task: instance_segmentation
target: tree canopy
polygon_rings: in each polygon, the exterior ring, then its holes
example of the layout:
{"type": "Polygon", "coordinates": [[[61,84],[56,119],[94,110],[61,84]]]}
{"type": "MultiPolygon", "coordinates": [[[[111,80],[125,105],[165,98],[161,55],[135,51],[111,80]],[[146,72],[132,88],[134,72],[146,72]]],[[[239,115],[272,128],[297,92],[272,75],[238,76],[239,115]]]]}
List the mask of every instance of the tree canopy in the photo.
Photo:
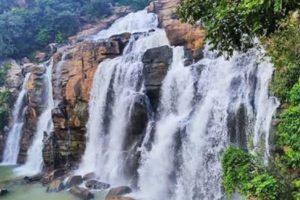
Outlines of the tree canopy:
{"type": "Polygon", "coordinates": [[[26,5],[20,6],[16,4],[11,0],[0,0],[0,57],[16,57],[27,56],[39,49],[52,42],[63,42],[70,36],[75,34],[80,28],[82,24],[91,21],[95,18],[102,17],[111,13],[111,5],[118,3],[124,5],[128,5],[138,9],[145,7],[149,2],[149,0],[27,0],[26,5]]]}
{"type": "Polygon", "coordinates": [[[234,50],[245,51],[254,45],[256,37],[267,36],[275,32],[278,28],[280,23],[279,22],[288,15],[290,11],[300,7],[300,2],[297,0],[183,0],[180,7],[178,9],[178,14],[183,21],[191,23],[201,22],[207,31],[207,37],[213,49],[221,50],[219,51],[230,56],[234,50]]]}

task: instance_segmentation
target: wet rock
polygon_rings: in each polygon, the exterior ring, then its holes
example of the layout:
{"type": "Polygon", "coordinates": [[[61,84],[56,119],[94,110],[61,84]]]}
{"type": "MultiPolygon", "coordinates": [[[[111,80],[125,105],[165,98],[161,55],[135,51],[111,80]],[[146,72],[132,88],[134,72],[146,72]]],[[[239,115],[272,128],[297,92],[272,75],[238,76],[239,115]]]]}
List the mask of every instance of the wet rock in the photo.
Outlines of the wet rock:
{"type": "Polygon", "coordinates": [[[57,180],[53,180],[49,185],[46,190],[48,192],[59,192],[65,189],[65,187],[63,183],[63,180],[61,179],[55,179],[57,180]]]}
{"type": "Polygon", "coordinates": [[[8,194],[8,190],[4,188],[0,188],[0,196],[4,196],[4,195],[8,194]]]}
{"type": "Polygon", "coordinates": [[[97,175],[93,172],[89,173],[88,173],[83,176],[83,180],[86,180],[84,181],[94,179],[96,176],[97,175]]]}
{"type": "Polygon", "coordinates": [[[56,169],[48,173],[44,174],[44,175],[41,181],[44,184],[48,184],[54,180],[58,179],[59,178],[63,178],[61,177],[65,176],[66,172],[66,169],[62,168],[58,169],[56,169]]]}
{"type": "Polygon", "coordinates": [[[126,132],[127,133],[124,142],[124,147],[123,151],[126,152],[125,158],[126,157],[124,173],[126,176],[131,177],[133,181],[136,181],[138,176],[137,172],[140,162],[140,151],[137,150],[142,142],[144,137],[151,112],[149,106],[149,101],[147,96],[142,94],[138,94],[135,98],[131,108],[128,125],[126,132]]]}
{"type": "Polygon", "coordinates": [[[36,182],[41,180],[43,176],[43,174],[39,174],[32,176],[28,176],[24,177],[24,179],[27,183],[31,183],[36,182]]]}
{"type": "Polygon", "coordinates": [[[90,189],[104,190],[109,188],[110,186],[110,184],[105,183],[97,181],[98,180],[88,180],[85,184],[86,187],[90,189]]]}
{"type": "Polygon", "coordinates": [[[162,85],[162,81],[163,81],[167,73],[169,67],[172,61],[173,52],[171,48],[168,46],[163,46],[161,47],[153,48],[146,51],[143,57],[142,61],[144,64],[144,71],[143,71],[145,83],[145,87],[146,93],[150,100],[152,106],[155,108],[157,107],[160,95],[160,90],[162,85]]]}
{"type": "Polygon", "coordinates": [[[193,57],[196,62],[204,58],[204,53],[202,48],[201,48],[194,50],[193,55],[193,57]]]}
{"type": "Polygon", "coordinates": [[[130,187],[126,186],[121,186],[119,187],[113,188],[109,190],[108,194],[106,196],[106,200],[109,197],[121,196],[127,194],[131,193],[132,191],[132,189],[130,187]]]}
{"type": "Polygon", "coordinates": [[[92,194],[88,189],[87,191],[87,189],[75,186],[71,188],[69,192],[75,196],[83,200],[89,200],[94,198],[93,192],[92,194]]]}
{"type": "Polygon", "coordinates": [[[67,179],[66,183],[66,187],[68,188],[79,185],[83,183],[83,180],[81,176],[75,175],[76,176],[71,176],[67,179]]]}
{"type": "Polygon", "coordinates": [[[106,197],[105,200],[136,200],[130,197],[115,196],[110,196],[112,197],[106,197]]]}

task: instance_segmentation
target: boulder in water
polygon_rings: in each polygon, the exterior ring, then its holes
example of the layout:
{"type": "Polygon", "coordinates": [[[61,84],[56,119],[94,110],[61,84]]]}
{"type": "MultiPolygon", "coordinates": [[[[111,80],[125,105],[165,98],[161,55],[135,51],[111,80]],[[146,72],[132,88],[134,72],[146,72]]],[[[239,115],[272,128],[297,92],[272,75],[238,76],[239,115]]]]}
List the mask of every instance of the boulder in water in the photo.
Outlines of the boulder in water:
{"type": "Polygon", "coordinates": [[[110,186],[110,184],[105,183],[97,181],[98,180],[88,180],[85,184],[86,187],[90,189],[104,190],[109,188],[110,186]]]}
{"type": "Polygon", "coordinates": [[[0,196],[6,195],[8,192],[8,190],[4,188],[0,188],[0,196]]]}
{"type": "Polygon", "coordinates": [[[68,188],[79,185],[83,183],[83,180],[81,176],[77,175],[73,176],[71,176],[67,179],[66,186],[68,188]]]}
{"type": "Polygon", "coordinates": [[[65,189],[65,187],[63,183],[63,180],[59,179],[55,179],[57,180],[53,180],[49,185],[50,186],[48,186],[46,191],[49,192],[59,192],[65,189]]]}
{"type": "Polygon", "coordinates": [[[108,197],[104,200],[136,200],[130,197],[115,196],[110,196],[112,197],[108,197]]]}
{"type": "Polygon", "coordinates": [[[36,182],[41,180],[43,176],[42,174],[36,174],[38,175],[30,176],[25,176],[24,179],[26,182],[27,183],[31,183],[36,182]]]}
{"type": "Polygon", "coordinates": [[[83,176],[83,180],[86,180],[84,181],[94,179],[96,176],[97,175],[93,172],[89,173],[88,173],[83,176]]]}
{"type": "Polygon", "coordinates": [[[160,91],[162,84],[163,81],[168,71],[168,69],[172,62],[173,53],[172,49],[168,46],[163,46],[155,48],[149,49],[148,49],[143,56],[142,61],[145,67],[143,72],[145,80],[145,88],[147,96],[150,98],[150,101],[153,107],[156,108],[158,104],[160,95],[160,91]]]}
{"type": "Polygon", "coordinates": [[[110,189],[106,197],[106,199],[109,197],[121,196],[122,195],[128,194],[132,192],[132,189],[130,187],[126,186],[121,186],[119,187],[118,187],[110,189]]]}
{"type": "Polygon", "coordinates": [[[83,200],[89,200],[94,198],[93,192],[92,194],[88,189],[87,191],[87,189],[76,186],[75,186],[70,189],[70,193],[79,198],[83,200]]]}

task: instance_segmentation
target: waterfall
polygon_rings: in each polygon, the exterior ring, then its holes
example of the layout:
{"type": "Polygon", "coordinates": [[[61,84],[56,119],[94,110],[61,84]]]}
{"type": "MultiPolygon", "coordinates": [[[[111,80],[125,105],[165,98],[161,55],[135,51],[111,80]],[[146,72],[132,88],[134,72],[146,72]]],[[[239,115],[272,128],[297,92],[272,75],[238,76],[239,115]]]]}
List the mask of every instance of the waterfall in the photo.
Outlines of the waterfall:
{"type": "MultiPolygon", "coordinates": [[[[112,184],[116,183],[118,184],[127,182],[123,174],[124,160],[123,143],[126,136],[126,126],[128,122],[128,118],[134,99],[141,93],[142,87],[143,66],[142,59],[143,54],[147,49],[169,44],[165,32],[157,28],[155,31],[133,34],[122,56],[116,58],[103,61],[98,67],[94,78],[89,105],[89,112],[90,114],[87,126],[87,146],[78,173],[96,172],[97,175],[101,180],[110,182],[112,184]],[[106,119],[110,113],[108,122],[106,119]]],[[[106,32],[111,33],[115,31],[123,30],[123,27],[119,28],[118,26],[124,26],[124,24],[131,24],[126,31],[132,32],[153,29],[157,22],[157,17],[152,14],[148,14],[145,10],[134,14],[130,14],[126,17],[120,20],[122,23],[117,22],[109,29],[103,32],[107,35],[106,32]],[[141,23],[140,19],[152,19],[149,21],[145,21],[149,24],[141,23]]]]}
{"type": "Polygon", "coordinates": [[[15,169],[15,172],[20,175],[32,175],[40,173],[42,169],[43,165],[43,159],[42,155],[43,143],[44,134],[50,134],[51,131],[53,131],[52,113],[52,109],[54,108],[53,94],[52,87],[52,77],[53,59],[51,59],[50,63],[45,64],[45,67],[47,67],[45,77],[46,86],[46,90],[45,99],[47,100],[45,109],[38,119],[36,132],[34,136],[33,142],[29,149],[27,153],[27,159],[26,163],[22,166],[18,168],[15,169]]]}
{"type": "MultiPolygon", "coordinates": [[[[278,104],[277,100],[269,94],[269,83],[272,77],[273,69],[269,61],[261,59],[260,52],[254,48],[243,54],[236,53],[229,61],[206,48],[204,52],[204,58],[196,63],[186,66],[185,48],[181,47],[172,47],[173,55],[172,63],[163,82],[159,106],[156,115],[149,122],[144,140],[139,150],[141,154],[138,172],[137,192],[133,195],[138,199],[151,200],[162,199],[183,200],[214,200],[225,199],[221,184],[222,180],[222,169],[220,161],[223,152],[231,143],[263,155],[266,163],[270,154],[269,142],[271,121],[276,111],[278,104]]],[[[82,174],[94,172],[100,180],[108,182],[113,185],[130,184],[130,177],[126,177],[124,170],[126,166],[126,153],[123,148],[126,137],[126,128],[129,123],[131,110],[135,97],[144,93],[144,84],[142,56],[148,49],[165,45],[169,45],[165,31],[157,28],[157,17],[153,14],[148,14],[145,10],[127,16],[116,21],[110,28],[99,33],[93,39],[103,39],[115,34],[126,32],[134,33],[124,51],[122,56],[112,59],[107,59],[99,64],[94,77],[89,104],[89,118],[87,126],[87,146],[77,173],[82,174]]]]}
{"type": "Polygon", "coordinates": [[[128,32],[132,33],[141,32],[145,32],[151,29],[155,29],[158,25],[158,20],[156,15],[152,13],[147,13],[146,9],[135,13],[131,13],[124,17],[117,20],[116,21],[109,29],[101,31],[99,33],[92,37],[93,40],[105,39],[110,37],[110,36],[122,33],[128,32]]]}
{"type": "MultiPolygon", "coordinates": [[[[168,73],[162,87],[161,107],[158,119],[155,126],[154,140],[151,150],[143,150],[142,165],[139,170],[139,186],[140,190],[137,195],[142,199],[152,200],[157,199],[173,199],[177,200],[186,199],[191,200],[195,199],[208,200],[225,199],[222,189],[221,182],[222,170],[220,162],[221,154],[230,143],[229,139],[231,134],[239,134],[235,132],[228,132],[228,117],[232,110],[236,111],[244,104],[248,118],[239,120],[248,120],[243,128],[248,130],[246,137],[254,137],[258,134],[263,135],[268,140],[270,124],[278,104],[275,98],[268,95],[268,86],[272,76],[272,65],[267,62],[261,62],[258,58],[258,51],[254,49],[245,54],[236,55],[230,60],[215,56],[213,52],[206,51],[203,59],[197,63],[187,67],[183,67],[184,59],[183,50],[177,46],[174,50],[173,64],[168,73]]],[[[268,142],[259,147],[268,151],[268,142]]]]}
{"type": "Polygon", "coordinates": [[[13,165],[17,164],[17,160],[20,148],[20,142],[22,135],[22,130],[24,122],[24,115],[26,107],[24,104],[24,101],[27,94],[27,84],[30,74],[31,73],[27,73],[24,79],[21,91],[19,94],[13,109],[13,125],[11,129],[8,134],[8,137],[6,142],[5,149],[3,155],[3,164],[8,165],[13,165]]]}

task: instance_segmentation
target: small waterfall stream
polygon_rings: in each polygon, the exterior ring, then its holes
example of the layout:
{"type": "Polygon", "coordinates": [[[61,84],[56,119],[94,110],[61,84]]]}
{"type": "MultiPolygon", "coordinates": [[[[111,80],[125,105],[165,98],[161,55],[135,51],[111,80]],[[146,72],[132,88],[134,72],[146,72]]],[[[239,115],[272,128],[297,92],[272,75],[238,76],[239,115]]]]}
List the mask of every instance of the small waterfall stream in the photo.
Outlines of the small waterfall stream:
{"type": "Polygon", "coordinates": [[[15,169],[15,172],[20,175],[34,175],[40,173],[42,169],[43,165],[42,148],[43,150],[43,139],[45,134],[50,134],[51,131],[53,131],[52,113],[52,109],[54,108],[53,94],[52,87],[52,78],[53,58],[50,61],[44,64],[46,68],[45,79],[46,88],[45,97],[46,101],[47,99],[46,106],[43,112],[38,119],[36,132],[32,143],[27,153],[27,159],[24,165],[20,167],[15,169]]]}
{"type": "Polygon", "coordinates": [[[30,74],[31,73],[27,73],[24,79],[21,91],[19,94],[13,109],[13,125],[11,129],[8,134],[8,137],[6,142],[5,149],[3,155],[3,163],[1,164],[8,165],[13,165],[17,164],[17,160],[19,152],[20,146],[20,142],[22,134],[22,130],[24,122],[24,115],[26,107],[24,104],[24,101],[27,94],[27,84],[30,74]]]}

